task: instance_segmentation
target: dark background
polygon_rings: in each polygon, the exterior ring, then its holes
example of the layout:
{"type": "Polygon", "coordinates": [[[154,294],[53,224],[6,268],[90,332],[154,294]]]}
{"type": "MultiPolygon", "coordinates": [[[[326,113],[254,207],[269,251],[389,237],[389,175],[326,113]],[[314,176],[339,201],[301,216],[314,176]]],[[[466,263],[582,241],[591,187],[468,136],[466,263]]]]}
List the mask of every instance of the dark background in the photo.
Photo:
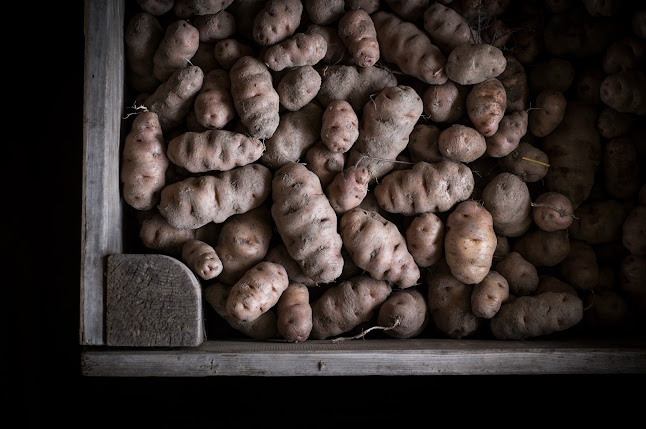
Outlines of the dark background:
{"type": "Polygon", "coordinates": [[[240,426],[270,424],[322,427],[340,423],[374,425],[379,423],[402,424],[417,419],[425,426],[477,422],[518,424],[571,421],[579,424],[608,417],[618,426],[640,412],[643,405],[644,376],[491,376],[266,378],[262,377],[152,378],[90,378],[80,375],[79,308],[83,147],[83,74],[84,62],[83,1],[45,2],[29,11],[25,3],[11,5],[4,17],[23,31],[9,30],[4,38],[4,102],[5,106],[4,137],[4,188],[10,191],[4,202],[5,222],[5,254],[9,254],[4,290],[3,401],[19,420],[18,427],[44,427],[59,423],[87,427],[187,427],[193,423],[216,428],[219,424],[240,426]],[[523,420],[512,420],[513,415],[523,416],[523,420]]]}

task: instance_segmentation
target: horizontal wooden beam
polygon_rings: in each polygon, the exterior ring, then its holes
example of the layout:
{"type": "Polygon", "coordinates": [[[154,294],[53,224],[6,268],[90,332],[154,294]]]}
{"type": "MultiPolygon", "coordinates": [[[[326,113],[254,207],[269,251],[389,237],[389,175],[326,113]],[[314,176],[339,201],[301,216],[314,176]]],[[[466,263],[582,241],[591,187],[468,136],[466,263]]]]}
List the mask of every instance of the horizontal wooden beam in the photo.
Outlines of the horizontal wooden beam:
{"type": "Polygon", "coordinates": [[[82,353],[82,373],[87,376],[133,377],[284,376],[455,375],[602,374],[631,374],[646,373],[646,340],[627,341],[572,340],[566,341],[510,341],[431,339],[391,340],[361,340],[335,342],[328,340],[293,343],[278,341],[229,340],[225,341],[208,341],[195,348],[167,349],[123,349],[89,348],[82,353]]]}

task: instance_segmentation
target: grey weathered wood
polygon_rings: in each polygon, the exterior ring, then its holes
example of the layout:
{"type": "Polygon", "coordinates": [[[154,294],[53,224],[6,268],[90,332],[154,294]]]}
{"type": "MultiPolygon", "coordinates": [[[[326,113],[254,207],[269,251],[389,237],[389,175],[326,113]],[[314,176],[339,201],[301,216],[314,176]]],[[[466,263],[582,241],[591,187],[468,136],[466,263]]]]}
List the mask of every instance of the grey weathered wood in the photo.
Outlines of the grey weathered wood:
{"type": "Polygon", "coordinates": [[[555,341],[519,341],[416,339],[404,340],[390,339],[340,341],[310,340],[296,344],[277,341],[208,341],[195,349],[159,350],[116,350],[96,349],[83,351],[82,371],[86,376],[143,377],[270,376],[291,376],[440,375],[619,374],[646,374],[646,341],[602,341],[592,340],[567,342],[555,341]]]}
{"type": "Polygon", "coordinates": [[[80,322],[80,344],[104,345],[103,306],[105,259],[108,254],[122,252],[122,208],[119,192],[119,152],[124,100],[124,48],[123,44],[124,0],[102,1],[87,0],[85,4],[85,72],[83,137],[84,144],[82,223],[80,322]]]}
{"type": "Polygon", "coordinates": [[[159,347],[199,346],[205,338],[201,286],[198,280],[188,267],[177,259],[164,255],[132,254],[108,256],[106,300],[106,345],[112,346],[159,347]]]}

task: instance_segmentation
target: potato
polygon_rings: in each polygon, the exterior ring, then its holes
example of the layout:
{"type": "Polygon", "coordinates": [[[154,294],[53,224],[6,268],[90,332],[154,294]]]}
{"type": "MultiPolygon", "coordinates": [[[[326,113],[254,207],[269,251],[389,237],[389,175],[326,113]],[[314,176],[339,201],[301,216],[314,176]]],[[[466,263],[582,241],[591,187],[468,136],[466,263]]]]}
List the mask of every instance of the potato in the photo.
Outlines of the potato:
{"type": "Polygon", "coordinates": [[[600,97],[600,88],[603,81],[606,76],[601,68],[596,65],[591,65],[581,69],[577,74],[575,78],[574,87],[577,99],[584,102],[596,105],[603,103],[600,97]]]}
{"type": "Polygon", "coordinates": [[[341,254],[342,242],[341,236],[337,231],[337,217],[322,189],[318,177],[304,166],[297,163],[289,163],[277,170],[272,181],[272,202],[271,211],[278,233],[286,245],[290,255],[302,267],[304,274],[318,283],[330,283],[340,276],[343,266],[343,259],[341,254]]]}
{"type": "Polygon", "coordinates": [[[289,342],[295,343],[304,341],[308,338],[312,328],[312,309],[309,300],[309,291],[306,285],[290,282],[288,286],[281,295],[276,305],[277,319],[277,327],[278,331],[283,338],[289,342]]]}
{"type": "Polygon", "coordinates": [[[194,108],[197,122],[204,127],[208,129],[220,129],[233,120],[236,114],[234,103],[230,91],[230,82],[228,72],[222,69],[214,69],[207,73],[204,77],[202,85],[194,101],[194,108]]]}
{"type": "Polygon", "coordinates": [[[424,278],[427,289],[427,301],[432,321],[438,330],[450,338],[458,339],[473,336],[480,330],[485,319],[477,317],[471,310],[471,297],[474,285],[463,283],[453,276],[445,261],[441,260],[432,271],[427,272],[424,278]]]}
{"type": "Polygon", "coordinates": [[[374,187],[374,193],[380,207],[391,213],[400,213],[406,215],[415,215],[427,212],[444,212],[453,208],[456,204],[469,198],[473,192],[474,180],[471,170],[465,165],[451,161],[442,161],[438,163],[418,162],[411,169],[394,171],[385,176],[381,182],[374,187]]]}
{"type": "Polygon", "coordinates": [[[225,9],[234,2],[231,0],[175,0],[173,7],[173,13],[180,18],[187,19],[202,15],[215,14],[225,9]]]}
{"type": "Polygon", "coordinates": [[[551,57],[540,61],[530,67],[528,73],[528,79],[530,88],[532,92],[537,94],[544,90],[555,91],[564,93],[573,85],[576,73],[574,65],[568,58],[551,57]]]}
{"type": "Polygon", "coordinates": [[[633,125],[633,121],[634,115],[627,113],[618,112],[618,111],[608,106],[604,106],[599,114],[596,125],[598,131],[603,138],[610,139],[621,137],[628,134],[633,125]]]}
{"type": "Polygon", "coordinates": [[[409,137],[409,141],[407,149],[411,162],[415,163],[422,162],[434,163],[446,160],[439,150],[439,136],[442,130],[437,125],[431,124],[417,123],[409,137]]]}
{"type": "Polygon", "coordinates": [[[149,111],[157,114],[163,133],[166,134],[181,125],[192,107],[195,98],[203,85],[204,73],[198,66],[187,66],[187,67],[176,70],[170,77],[157,87],[155,91],[145,98],[144,105],[149,111]]]}
{"type": "Polygon", "coordinates": [[[393,289],[386,280],[377,280],[365,274],[330,286],[319,298],[312,302],[312,327],[309,338],[319,340],[330,338],[348,332],[362,323],[369,321],[382,303],[387,299],[393,289]]]}
{"type": "Polygon", "coordinates": [[[475,43],[476,39],[475,33],[466,20],[461,16],[459,12],[437,1],[424,10],[423,21],[424,28],[434,42],[445,55],[449,55],[452,50],[461,45],[469,43],[475,43]]]}
{"type": "Polygon", "coordinates": [[[620,332],[626,329],[629,325],[629,307],[625,298],[619,293],[612,291],[601,292],[590,296],[589,299],[584,301],[585,309],[583,322],[586,326],[598,331],[603,330],[607,330],[610,332],[620,332]]]}
{"type": "Polygon", "coordinates": [[[159,211],[166,219],[170,225],[176,228],[198,228],[212,222],[221,223],[231,216],[249,211],[263,203],[271,191],[271,172],[265,167],[255,163],[230,170],[197,177],[189,177],[181,181],[168,185],[162,190],[159,207],[159,211]]]}
{"type": "Polygon", "coordinates": [[[445,225],[445,259],[454,277],[461,282],[468,284],[480,283],[490,270],[493,260],[493,255],[496,248],[496,236],[494,231],[492,215],[478,201],[462,201],[449,215],[445,225]]]}
{"type": "Polygon", "coordinates": [[[181,255],[184,244],[191,240],[196,238],[197,229],[180,228],[176,228],[170,225],[164,217],[157,211],[152,211],[146,212],[142,220],[139,234],[139,238],[144,246],[149,249],[173,255],[181,258],[181,255]]]}
{"type": "Polygon", "coordinates": [[[136,0],[137,5],[143,10],[148,13],[155,16],[159,16],[164,14],[172,10],[175,0],[136,0]]]}
{"type": "Polygon", "coordinates": [[[337,31],[340,38],[353,58],[354,62],[361,67],[369,67],[374,65],[380,58],[380,49],[374,24],[369,14],[363,9],[347,10],[340,19],[338,23],[337,31]]]}
{"type": "Polygon", "coordinates": [[[192,20],[192,24],[198,29],[200,42],[209,43],[214,43],[220,40],[228,38],[236,34],[235,18],[228,10],[219,10],[218,12],[195,16],[192,20]]]}
{"type": "Polygon", "coordinates": [[[538,272],[535,266],[524,258],[521,254],[515,251],[511,251],[495,264],[495,271],[505,278],[508,283],[509,292],[515,296],[520,296],[529,295],[535,292],[539,283],[539,279],[538,272]]]}
{"type": "Polygon", "coordinates": [[[292,282],[302,284],[308,287],[312,287],[317,286],[316,282],[304,274],[302,268],[298,262],[291,257],[284,243],[278,242],[279,243],[270,248],[265,256],[264,260],[282,265],[286,270],[288,274],[288,279],[292,282]]]}
{"type": "Polygon", "coordinates": [[[438,137],[438,147],[440,154],[449,159],[457,162],[470,163],[481,157],[486,152],[487,146],[485,138],[479,131],[472,127],[459,124],[454,124],[441,131],[438,137]]]}
{"type": "Polygon", "coordinates": [[[220,316],[233,328],[251,338],[258,340],[266,340],[276,338],[279,334],[277,327],[277,317],[275,309],[271,308],[257,318],[251,321],[242,321],[235,318],[230,315],[227,310],[227,303],[232,287],[231,285],[227,285],[216,282],[210,284],[204,288],[204,299],[216,312],[220,316]]]}
{"type": "Polygon", "coordinates": [[[507,156],[519,146],[528,129],[528,112],[524,110],[520,111],[515,111],[504,115],[500,121],[497,129],[495,133],[485,138],[486,146],[486,154],[492,157],[499,158],[507,156]]]}
{"type": "Polygon", "coordinates": [[[370,174],[370,182],[375,183],[394,168],[394,164],[387,161],[394,160],[408,146],[409,136],[423,111],[423,102],[413,88],[405,85],[400,85],[385,88],[375,96],[373,100],[367,102],[363,110],[360,125],[358,139],[349,152],[347,163],[351,165],[359,165],[367,167],[370,174]]]}
{"type": "Polygon", "coordinates": [[[264,141],[265,149],[258,161],[274,171],[287,164],[302,159],[309,148],[319,141],[322,126],[321,121],[322,109],[320,105],[313,101],[297,111],[287,111],[279,115],[279,123],[271,137],[264,141]]]}
{"type": "Polygon", "coordinates": [[[509,285],[505,277],[495,271],[490,271],[480,283],[474,285],[471,296],[471,308],[474,315],[481,318],[490,319],[497,313],[502,305],[509,296],[509,285]]]}
{"type": "Polygon", "coordinates": [[[525,141],[521,141],[510,153],[500,159],[499,165],[501,169],[506,172],[515,174],[525,182],[530,183],[537,182],[543,179],[547,174],[550,166],[548,157],[541,149],[525,141]]]}
{"type": "Polygon", "coordinates": [[[306,65],[297,67],[286,72],[280,80],[276,89],[279,96],[280,104],[288,110],[293,111],[299,110],[312,101],[316,96],[320,88],[321,82],[321,77],[317,71],[310,65],[306,65]]]}
{"type": "Polygon", "coordinates": [[[433,44],[426,32],[411,22],[403,20],[393,13],[380,10],[371,15],[377,34],[377,38],[383,60],[396,65],[402,72],[429,84],[441,84],[446,82],[448,78],[445,70],[446,58],[437,46],[433,44]]]}
{"type": "Polygon", "coordinates": [[[225,130],[216,129],[202,132],[185,132],[170,140],[167,151],[168,157],[174,164],[184,168],[191,173],[204,173],[212,171],[224,171],[250,164],[258,160],[265,150],[265,145],[258,139],[234,132],[225,130]]]}
{"type": "Polygon", "coordinates": [[[134,120],[130,131],[126,137],[122,157],[120,176],[122,184],[122,194],[126,203],[138,210],[150,210],[159,203],[161,191],[166,186],[166,172],[170,164],[169,160],[166,154],[166,146],[158,115],[152,112],[141,112],[134,120]]]}
{"type": "Polygon", "coordinates": [[[548,335],[552,333],[569,329],[580,323],[583,318],[583,305],[580,298],[568,293],[545,292],[539,295],[519,297],[503,305],[491,320],[491,331],[495,338],[505,340],[520,340],[548,335]]]}
{"type": "Polygon", "coordinates": [[[529,106],[530,91],[529,87],[528,78],[524,65],[520,63],[514,55],[507,54],[505,57],[507,62],[505,69],[497,78],[504,86],[507,97],[507,106],[506,113],[528,110],[529,106]]]}
{"type": "Polygon", "coordinates": [[[506,94],[505,88],[499,80],[495,78],[489,78],[482,82],[474,84],[467,96],[466,103],[467,114],[476,129],[485,137],[490,137],[496,133],[503,118],[507,107],[506,94]]]}
{"type": "Polygon", "coordinates": [[[182,248],[182,261],[196,274],[202,279],[209,280],[218,276],[222,271],[222,263],[213,247],[207,243],[196,239],[186,241],[182,248]]]}
{"type": "Polygon", "coordinates": [[[336,175],[328,186],[325,191],[332,207],[337,214],[342,214],[353,208],[358,207],[365,197],[368,191],[368,183],[369,177],[368,170],[364,167],[350,166],[336,175]]]}
{"type": "Polygon", "coordinates": [[[443,257],[444,233],[445,231],[444,224],[438,216],[430,212],[425,212],[414,217],[405,231],[406,244],[416,263],[421,268],[429,267],[437,262],[443,257]]]}
{"type": "Polygon", "coordinates": [[[253,56],[254,54],[253,48],[248,44],[234,38],[228,38],[217,41],[214,45],[213,54],[216,60],[221,67],[226,70],[230,70],[239,59],[245,56],[253,56]]]}
{"type": "Polygon", "coordinates": [[[536,267],[552,267],[557,265],[566,258],[570,250],[570,242],[567,230],[559,230],[550,232],[539,229],[531,229],[516,240],[513,246],[513,251],[520,253],[522,257],[536,267]]]}
{"type": "Polygon", "coordinates": [[[590,244],[597,244],[608,243],[620,240],[622,225],[627,214],[627,207],[615,199],[604,199],[586,202],[579,207],[575,209],[573,222],[568,229],[571,238],[584,241],[590,244]]]}
{"type": "Polygon", "coordinates": [[[378,310],[377,321],[378,325],[384,328],[385,335],[394,338],[401,339],[412,338],[416,337],[422,333],[428,324],[430,319],[430,313],[424,296],[417,288],[409,288],[401,290],[393,290],[389,296],[381,305],[378,310]]]}
{"type": "Polygon", "coordinates": [[[494,231],[498,234],[510,237],[518,237],[524,234],[530,227],[532,223],[531,209],[531,198],[527,184],[514,174],[503,172],[494,177],[485,187],[482,194],[483,205],[492,217],[494,231]]]}
{"type": "Polygon", "coordinates": [[[537,295],[546,292],[569,293],[575,296],[578,296],[578,293],[576,289],[567,283],[558,278],[553,275],[547,274],[541,274],[539,278],[538,286],[534,292],[537,295]]]}
{"type": "Polygon", "coordinates": [[[644,182],[641,174],[636,144],[632,138],[628,137],[618,137],[610,140],[605,143],[602,150],[602,168],[603,186],[610,196],[620,200],[625,200],[636,199],[638,191],[644,182]]]}
{"type": "Polygon", "coordinates": [[[424,105],[424,113],[430,121],[442,123],[454,123],[459,121],[464,115],[466,111],[466,97],[469,91],[469,87],[458,84],[448,79],[445,83],[437,85],[429,85],[422,97],[424,105]]]}
{"type": "Polygon", "coordinates": [[[273,86],[272,77],[266,65],[257,58],[249,56],[243,56],[232,67],[230,71],[231,92],[236,110],[242,123],[252,136],[262,140],[271,137],[278,127],[280,121],[279,110],[280,105],[279,96],[273,86]]]}
{"type": "Polygon", "coordinates": [[[159,81],[163,82],[168,80],[174,72],[187,67],[191,65],[189,61],[195,54],[198,48],[199,42],[199,30],[182,18],[167,25],[164,35],[157,48],[153,57],[153,74],[159,81]]]}
{"type": "Polygon", "coordinates": [[[124,40],[126,68],[126,80],[130,86],[139,92],[153,92],[160,83],[160,80],[154,76],[153,70],[154,66],[153,58],[156,50],[164,35],[164,31],[159,21],[154,14],[143,12],[139,12],[132,16],[129,20],[124,31],[124,40]]]}
{"type": "Polygon", "coordinates": [[[481,83],[489,79],[498,77],[505,69],[507,62],[506,58],[500,49],[488,44],[474,43],[466,43],[455,47],[447,57],[445,69],[449,79],[461,85],[473,85],[481,83]]]}
{"type": "Polygon", "coordinates": [[[319,65],[343,65],[350,66],[354,65],[354,60],[338,34],[337,27],[333,25],[324,25],[310,24],[305,31],[306,34],[319,34],[326,40],[327,46],[326,54],[320,62],[319,60],[319,65]]]}
{"type": "Polygon", "coordinates": [[[306,151],[305,156],[305,162],[307,169],[315,173],[321,183],[321,187],[325,190],[329,186],[336,176],[344,170],[345,166],[345,157],[343,153],[332,151],[324,144],[319,140],[306,151]]]}
{"type": "Polygon", "coordinates": [[[599,285],[599,269],[594,248],[590,245],[580,240],[570,240],[570,250],[567,256],[559,265],[559,271],[562,278],[569,284],[579,290],[593,290],[599,285]]]}
{"type": "Polygon", "coordinates": [[[548,157],[550,166],[545,177],[545,190],[562,193],[569,198],[575,209],[590,196],[597,168],[601,162],[601,138],[596,128],[597,109],[594,105],[574,100],[568,100],[565,115],[559,126],[551,133],[542,139],[541,148],[548,157]]]}
{"type": "Polygon", "coordinates": [[[424,12],[429,6],[430,0],[385,0],[385,2],[392,11],[400,17],[405,20],[414,22],[417,21],[424,12]]]}
{"type": "Polygon", "coordinates": [[[334,100],[327,105],[322,115],[322,121],[320,137],[322,142],[332,151],[344,153],[348,151],[357,140],[359,136],[359,121],[356,113],[348,101],[342,100],[334,100]]]}
{"type": "Polygon", "coordinates": [[[563,119],[565,112],[567,101],[563,93],[555,90],[544,89],[536,96],[536,104],[529,113],[528,129],[534,136],[543,137],[553,132],[563,119]]]}
{"type": "Polygon", "coordinates": [[[345,5],[344,0],[303,0],[302,2],[306,13],[309,18],[314,24],[325,25],[329,25],[334,23],[340,19],[343,15],[345,5]]]}
{"type": "Polygon", "coordinates": [[[296,67],[309,66],[315,65],[324,58],[327,50],[327,43],[324,37],[318,34],[306,33],[297,33],[289,38],[281,42],[271,46],[265,51],[264,60],[268,68],[274,71],[280,71],[296,67]]]}
{"type": "Polygon", "coordinates": [[[369,211],[356,207],[343,214],[339,224],[343,245],[357,266],[369,273],[375,279],[391,282],[403,289],[416,285],[420,277],[420,271],[407,248],[405,238],[393,223],[387,220],[377,213],[369,211]]]}
{"type": "Polygon", "coordinates": [[[218,281],[227,284],[234,284],[253,266],[263,260],[268,252],[273,233],[273,226],[269,210],[264,204],[245,213],[232,216],[223,223],[214,248],[221,260],[222,270],[218,277],[218,281]]]}
{"type": "Polygon", "coordinates": [[[567,229],[572,223],[574,219],[573,209],[570,201],[565,195],[555,192],[544,192],[536,198],[532,205],[532,216],[535,224],[541,229],[548,232],[567,229]]]}
{"type": "Polygon", "coordinates": [[[270,46],[275,45],[287,39],[293,35],[300,24],[303,11],[303,5],[301,0],[270,0],[265,3],[263,8],[257,13],[254,19],[253,30],[253,40],[261,46],[270,46]]]}
{"type": "Polygon", "coordinates": [[[602,102],[620,112],[625,113],[630,113],[638,115],[646,115],[646,109],[646,74],[641,70],[624,70],[608,76],[603,79],[600,88],[600,97],[602,102]]]}
{"type": "Polygon", "coordinates": [[[324,106],[328,106],[332,100],[344,100],[348,102],[359,117],[368,101],[372,100],[375,94],[390,86],[397,86],[397,80],[393,73],[384,68],[378,67],[360,67],[353,65],[331,65],[319,70],[322,78],[321,87],[317,96],[318,101],[324,106]]]}
{"type": "Polygon", "coordinates": [[[287,289],[289,282],[285,268],[278,264],[266,261],[262,261],[246,271],[244,275],[232,286],[226,305],[227,312],[231,317],[244,322],[249,322],[255,320],[271,308],[275,306],[283,292],[287,289]]]}

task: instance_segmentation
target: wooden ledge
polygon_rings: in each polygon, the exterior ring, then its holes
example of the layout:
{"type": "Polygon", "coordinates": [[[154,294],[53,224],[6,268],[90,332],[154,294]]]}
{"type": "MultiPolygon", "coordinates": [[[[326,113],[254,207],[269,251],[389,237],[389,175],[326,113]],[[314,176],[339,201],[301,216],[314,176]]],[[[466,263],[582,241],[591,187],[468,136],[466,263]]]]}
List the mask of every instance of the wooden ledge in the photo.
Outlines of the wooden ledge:
{"type": "Polygon", "coordinates": [[[135,376],[156,377],[259,376],[358,376],[381,375],[401,376],[416,375],[480,375],[581,374],[646,374],[646,340],[623,340],[517,341],[426,339],[376,339],[335,342],[328,340],[310,340],[300,343],[290,343],[279,341],[231,340],[223,341],[207,341],[197,348],[116,350],[89,348],[82,352],[82,373],[87,376],[131,377],[135,376]]]}

